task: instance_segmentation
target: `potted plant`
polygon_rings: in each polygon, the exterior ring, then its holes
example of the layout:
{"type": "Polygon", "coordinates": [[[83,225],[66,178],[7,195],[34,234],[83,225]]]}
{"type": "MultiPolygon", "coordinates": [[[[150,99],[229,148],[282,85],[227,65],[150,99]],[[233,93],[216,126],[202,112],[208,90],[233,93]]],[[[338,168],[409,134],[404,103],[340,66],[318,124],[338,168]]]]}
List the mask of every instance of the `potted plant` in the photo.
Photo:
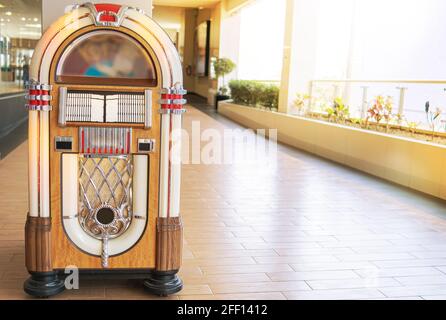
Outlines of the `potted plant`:
{"type": "Polygon", "coordinates": [[[14,75],[12,69],[9,67],[1,67],[1,80],[4,81],[14,81],[14,75]]]}
{"type": "Polygon", "coordinates": [[[307,94],[297,93],[296,98],[293,103],[293,106],[296,111],[297,114],[303,116],[301,115],[305,115],[306,102],[310,99],[310,96],[307,94]]]}
{"type": "Polygon", "coordinates": [[[376,125],[376,129],[378,132],[379,125],[382,119],[384,119],[386,123],[386,133],[388,129],[392,115],[393,103],[392,98],[389,96],[385,97],[380,95],[377,96],[372,105],[367,111],[366,124],[366,129],[368,129],[369,121],[371,119],[373,119],[376,125]]]}
{"type": "Polygon", "coordinates": [[[333,104],[332,106],[327,108],[326,111],[328,115],[328,119],[329,121],[333,120],[336,123],[345,123],[345,121],[349,116],[350,113],[349,108],[347,105],[345,105],[341,97],[338,97],[334,99],[333,104]]]}
{"type": "Polygon", "coordinates": [[[236,65],[233,61],[227,58],[216,58],[213,64],[214,73],[217,80],[222,78],[222,84],[219,88],[215,100],[215,105],[217,108],[219,100],[220,101],[226,100],[230,99],[229,90],[225,82],[225,76],[230,73],[235,69],[236,65]]]}
{"type": "Polygon", "coordinates": [[[431,110],[429,101],[427,101],[425,105],[425,111],[427,119],[428,124],[431,130],[432,140],[434,140],[435,132],[437,131],[437,127],[441,122],[441,118],[442,110],[439,108],[437,108],[433,111],[431,110]]]}

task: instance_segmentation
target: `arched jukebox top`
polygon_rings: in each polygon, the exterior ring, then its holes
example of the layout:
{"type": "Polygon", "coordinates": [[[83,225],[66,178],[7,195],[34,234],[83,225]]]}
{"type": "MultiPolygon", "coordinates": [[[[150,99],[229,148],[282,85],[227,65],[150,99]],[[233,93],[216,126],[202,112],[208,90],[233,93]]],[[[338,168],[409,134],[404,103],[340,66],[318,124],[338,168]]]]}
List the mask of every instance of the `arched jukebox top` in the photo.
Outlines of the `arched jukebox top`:
{"type": "Polygon", "coordinates": [[[31,78],[40,83],[49,83],[51,78],[50,67],[55,57],[60,58],[56,73],[58,82],[62,82],[89,83],[88,77],[128,79],[129,83],[122,81],[111,82],[106,84],[138,85],[156,87],[156,69],[159,68],[159,83],[162,88],[171,88],[182,84],[182,72],[181,63],[176,48],[165,31],[140,9],[112,4],[87,4],[75,5],[70,12],[63,16],[50,26],[37,45],[32,61],[30,74],[31,78]],[[69,44],[62,56],[57,57],[56,53],[68,38],[69,44]]]}
{"type": "MultiPolygon", "coordinates": [[[[134,223],[126,228],[140,228],[111,241],[109,251],[111,255],[123,253],[137,244],[146,227],[147,212],[156,212],[157,218],[174,218],[179,216],[180,163],[171,162],[172,154],[179,154],[180,140],[172,141],[173,131],[181,128],[181,115],[185,101],[183,97],[181,61],[174,45],[164,30],[140,9],[112,4],[95,4],[88,3],[73,6],[71,10],[50,26],[36,46],[30,69],[30,80],[27,106],[29,111],[29,216],[60,219],[70,240],[83,252],[96,256],[101,255],[101,243],[84,236],[80,227],[89,233],[85,217],[74,223],[73,217],[90,214],[96,226],[102,226],[97,220],[99,212],[115,212],[115,218],[123,213],[122,204],[109,203],[103,199],[101,186],[108,186],[106,198],[116,199],[116,188],[106,179],[115,175],[124,189],[123,196],[134,223]],[[118,161],[100,160],[109,157],[127,157],[126,183],[117,168],[118,161]],[[104,172],[99,183],[87,173],[91,169],[92,175],[104,172]],[[150,196],[144,196],[144,191],[151,185],[150,196]],[[149,176],[148,180],[141,180],[142,175],[149,176]],[[89,187],[97,183],[97,190],[89,187]],[[108,163],[111,168],[105,168],[103,163],[108,163]],[[151,153],[152,157],[140,157],[151,153]]],[[[98,239],[107,240],[111,235],[103,232],[98,239]]]]}

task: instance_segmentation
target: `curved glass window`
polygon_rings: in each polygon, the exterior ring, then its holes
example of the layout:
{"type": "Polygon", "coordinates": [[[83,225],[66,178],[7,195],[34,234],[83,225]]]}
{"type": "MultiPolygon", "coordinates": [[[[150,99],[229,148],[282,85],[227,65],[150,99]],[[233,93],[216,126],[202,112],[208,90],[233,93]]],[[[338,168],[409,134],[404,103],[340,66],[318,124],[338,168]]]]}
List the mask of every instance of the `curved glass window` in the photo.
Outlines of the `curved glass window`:
{"type": "Polygon", "coordinates": [[[56,72],[56,81],[60,83],[87,84],[126,85],[156,86],[156,71],[152,60],[142,46],[132,38],[120,32],[102,30],[85,34],[78,38],[66,48],[59,61],[56,72]]]}

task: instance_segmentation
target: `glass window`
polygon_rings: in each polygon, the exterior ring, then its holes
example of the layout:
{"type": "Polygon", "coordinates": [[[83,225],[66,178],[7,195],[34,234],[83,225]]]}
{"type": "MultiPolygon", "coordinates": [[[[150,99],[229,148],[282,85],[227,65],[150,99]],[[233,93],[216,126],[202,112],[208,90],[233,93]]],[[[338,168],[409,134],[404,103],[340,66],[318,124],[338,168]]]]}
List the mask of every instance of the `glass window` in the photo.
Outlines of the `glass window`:
{"type": "Polygon", "coordinates": [[[41,36],[41,0],[22,0],[20,1],[1,1],[0,8],[0,95],[21,92],[24,88],[24,84],[29,78],[29,67],[32,55],[38,40],[41,36]]]}
{"type": "Polygon", "coordinates": [[[143,85],[156,86],[156,76],[154,64],[143,47],[132,38],[122,33],[115,31],[93,31],[78,38],[71,44],[67,48],[61,57],[57,67],[56,81],[64,83],[95,84],[126,85],[143,85]]]}
{"type": "Polygon", "coordinates": [[[238,75],[240,79],[277,81],[281,80],[284,36],[285,3],[286,4],[284,0],[259,0],[241,9],[240,16],[240,36],[238,66],[238,75]]]}

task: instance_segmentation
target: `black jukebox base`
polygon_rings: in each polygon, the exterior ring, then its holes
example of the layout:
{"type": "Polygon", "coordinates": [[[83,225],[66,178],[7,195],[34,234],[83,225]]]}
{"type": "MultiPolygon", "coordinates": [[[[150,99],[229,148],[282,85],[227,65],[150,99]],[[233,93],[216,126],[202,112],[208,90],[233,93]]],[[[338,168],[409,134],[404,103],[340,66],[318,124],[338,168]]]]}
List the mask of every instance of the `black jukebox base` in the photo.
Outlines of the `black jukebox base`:
{"type": "MultiPolygon", "coordinates": [[[[79,278],[85,280],[93,279],[112,280],[120,279],[135,280],[143,280],[142,284],[148,293],[160,296],[166,296],[174,294],[182,290],[183,284],[177,274],[178,270],[170,271],[156,271],[152,269],[109,269],[105,270],[99,269],[79,269],[79,278]]],[[[40,298],[47,298],[59,294],[65,290],[65,278],[70,274],[66,274],[64,269],[57,269],[52,272],[30,272],[31,276],[24,282],[24,291],[29,295],[40,298]]]]}
{"type": "Polygon", "coordinates": [[[157,271],[150,274],[148,278],[144,282],[144,288],[150,293],[160,296],[167,296],[178,292],[183,289],[183,284],[181,280],[178,276],[177,271],[157,271]]]}
{"type": "Polygon", "coordinates": [[[53,272],[30,272],[31,276],[25,281],[24,286],[24,291],[28,294],[32,296],[41,298],[45,298],[59,294],[65,290],[65,286],[64,282],[62,278],[58,276],[57,272],[51,271],[53,272]]]}

